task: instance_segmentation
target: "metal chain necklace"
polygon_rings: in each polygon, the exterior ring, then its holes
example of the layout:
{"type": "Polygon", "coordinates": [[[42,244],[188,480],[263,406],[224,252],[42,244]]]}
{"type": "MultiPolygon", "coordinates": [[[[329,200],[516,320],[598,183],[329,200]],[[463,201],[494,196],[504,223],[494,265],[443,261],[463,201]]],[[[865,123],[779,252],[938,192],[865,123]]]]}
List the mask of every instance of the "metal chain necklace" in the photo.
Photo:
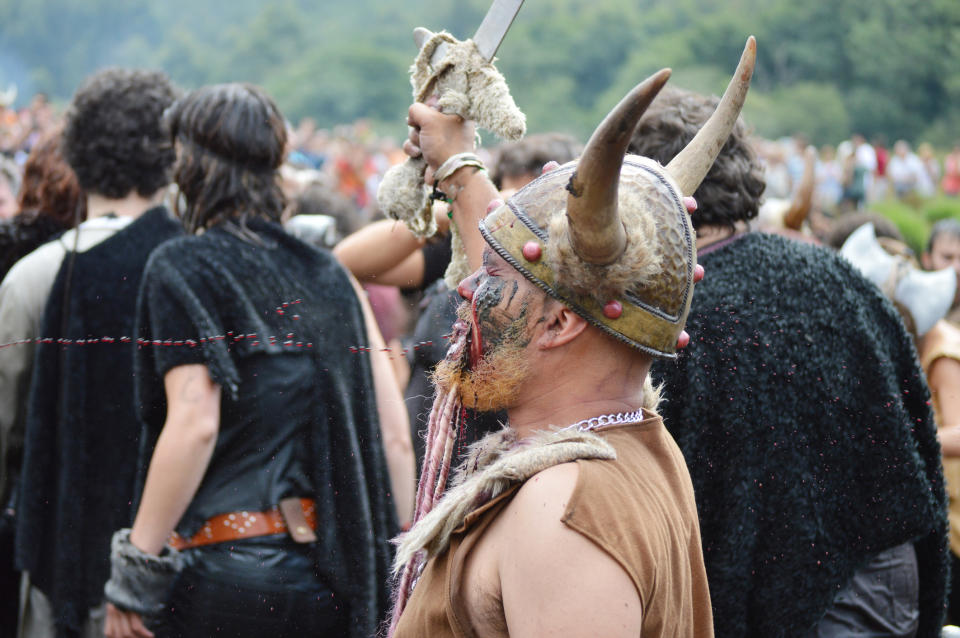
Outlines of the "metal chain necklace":
{"type": "Polygon", "coordinates": [[[582,432],[593,430],[600,427],[610,425],[615,425],[639,422],[643,420],[643,408],[633,412],[623,412],[611,414],[607,414],[589,418],[574,423],[561,429],[563,431],[573,429],[577,429],[582,432]]]}

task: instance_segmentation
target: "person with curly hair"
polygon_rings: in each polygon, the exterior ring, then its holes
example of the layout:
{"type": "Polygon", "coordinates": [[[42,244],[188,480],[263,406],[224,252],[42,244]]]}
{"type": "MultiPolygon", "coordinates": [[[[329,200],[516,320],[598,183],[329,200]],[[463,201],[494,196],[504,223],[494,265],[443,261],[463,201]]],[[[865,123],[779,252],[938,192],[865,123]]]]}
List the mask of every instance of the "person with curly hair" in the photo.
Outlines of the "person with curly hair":
{"type": "MultiPolygon", "coordinates": [[[[163,203],[175,150],[162,128],[162,115],[178,93],[162,72],[110,68],[88,78],[76,92],[66,114],[61,150],[85,195],[84,202],[56,212],[61,220],[79,220],[85,204],[87,220],[15,263],[0,285],[0,344],[15,344],[0,350],[0,394],[13,399],[3,403],[0,426],[24,438],[16,506],[15,562],[24,571],[19,636],[102,636],[104,615],[103,586],[109,575],[109,544],[112,531],[130,519],[138,433],[134,406],[131,339],[139,283],[148,255],[158,244],[182,231],[163,203]]],[[[56,189],[58,174],[43,176],[41,189],[56,189]]],[[[69,202],[62,200],[51,205],[66,208],[69,202]]]]}
{"type": "Polygon", "coordinates": [[[153,254],[144,273],[137,336],[147,344],[174,337],[186,347],[140,348],[135,369],[143,432],[137,494],[140,500],[132,528],[116,532],[112,544],[106,635],[112,638],[132,636],[320,636],[363,638],[373,635],[386,609],[391,537],[413,512],[413,455],[402,398],[372,314],[346,272],[331,255],[295,238],[280,225],[284,202],[279,173],[287,142],[284,121],[271,97],[247,83],[198,88],[177,102],[168,113],[170,135],[180,149],[174,175],[184,199],[177,212],[189,235],[168,242],[153,254]]]}
{"type": "MultiPolygon", "coordinates": [[[[948,567],[945,497],[936,432],[927,389],[909,336],[896,310],[853,266],[827,249],[764,233],[746,232],[757,215],[764,188],[762,170],[740,122],[695,195],[699,208],[691,218],[697,233],[698,261],[707,271],[694,296],[687,324],[691,343],[676,361],[655,364],[653,374],[665,393],[664,421],[685,455],[695,490],[717,637],[845,636],[853,633],[934,638],[942,625],[948,567]]],[[[666,164],[692,139],[714,108],[714,100],[677,90],[662,93],[643,117],[634,134],[631,150],[666,164]]]]}

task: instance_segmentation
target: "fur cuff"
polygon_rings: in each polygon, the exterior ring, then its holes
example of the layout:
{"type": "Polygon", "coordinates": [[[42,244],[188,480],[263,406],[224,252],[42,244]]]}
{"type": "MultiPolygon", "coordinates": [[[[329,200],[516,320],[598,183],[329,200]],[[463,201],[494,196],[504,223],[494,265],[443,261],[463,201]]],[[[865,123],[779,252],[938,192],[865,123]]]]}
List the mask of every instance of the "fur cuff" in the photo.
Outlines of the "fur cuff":
{"type": "Polygon", "coordinates": [[[178,551],[167,545],[159,556],[143,552],[134,546],[129,539],[131,530],[125,527],[114,534],[111,543],[111,577],[105,586],[104,593],[107,600],[119,608],[148,616],[160,614],[165,607],[171,585],[182,567],[181,556],[178,551]]]}

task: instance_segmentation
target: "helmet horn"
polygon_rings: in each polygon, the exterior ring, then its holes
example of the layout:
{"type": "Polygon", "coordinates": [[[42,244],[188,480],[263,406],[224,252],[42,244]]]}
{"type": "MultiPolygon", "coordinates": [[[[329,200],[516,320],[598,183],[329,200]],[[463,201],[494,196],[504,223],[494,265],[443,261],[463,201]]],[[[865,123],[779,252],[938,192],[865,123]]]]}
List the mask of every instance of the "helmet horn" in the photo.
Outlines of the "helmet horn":
{"type": "Polygon", "coordinates": [[[671,70],[663,69],[634,88],[605,118],[590,138],[568,184],[567,215],[572,246],[579,257],[589,263],[604,265],[614,262],[623,254],[626,246],[626,236],[618,210],[618,188],[623,160],[637,122],[670,76],[671,70]]]}
{"type": "Polygon", "coordinates": [[[731,80],[716,110],[693,139],[666,167],[669,174],[676,180],[683,195],[692,195],[705,177],[733,129],[747,94],[756,59],[756,42],[754,37],[750,36],[747,42],[734,76],[731,80]]]}

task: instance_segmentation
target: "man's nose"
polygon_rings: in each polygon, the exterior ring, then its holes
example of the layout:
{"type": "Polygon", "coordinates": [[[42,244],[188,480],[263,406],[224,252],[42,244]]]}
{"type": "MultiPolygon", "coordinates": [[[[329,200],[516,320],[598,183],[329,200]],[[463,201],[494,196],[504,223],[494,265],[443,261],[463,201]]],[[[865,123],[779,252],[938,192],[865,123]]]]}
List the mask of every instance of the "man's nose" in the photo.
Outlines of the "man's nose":
{"type": "Polygon", "coordinates": [[[471,301],[478,285],[478,280],[480,275],[480,271],[479,269],[460,282],[457,288],[458,294],[467,301],[471,301]]]}

